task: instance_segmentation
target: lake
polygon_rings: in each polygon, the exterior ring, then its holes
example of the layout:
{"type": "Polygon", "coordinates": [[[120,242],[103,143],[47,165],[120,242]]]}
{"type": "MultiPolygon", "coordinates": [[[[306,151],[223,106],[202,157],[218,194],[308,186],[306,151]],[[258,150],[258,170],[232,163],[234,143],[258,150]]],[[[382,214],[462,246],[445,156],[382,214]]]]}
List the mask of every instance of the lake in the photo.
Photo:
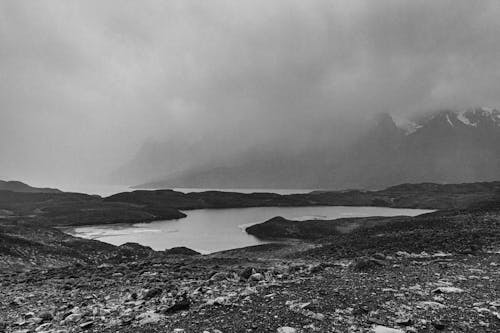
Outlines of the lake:
{"type": "Polygon", "coordinates": [[[185,246],[203,253],[207,253],[236,248],[267,243],[248,234],[244,231],[245,227],[265,221],[276,216],[282,216],[286,218],[295,220],[328,219],[351,217],[382,216],[396,216],[401,215],[414,216],[430,212],[432,210],[408,209],[401,209],[377,207],[321,206],[319,207],[270,207],[219,209],[204,209],[185,211],[187,217],[183,219],[124,225],[112,225],[86,226],[67,229],[64,231],[78,237],[95,239],[116,245],[120,245],[127,242],[134,242],[151,247],[156,250],[162,250],[178,246],[185,246]]]}

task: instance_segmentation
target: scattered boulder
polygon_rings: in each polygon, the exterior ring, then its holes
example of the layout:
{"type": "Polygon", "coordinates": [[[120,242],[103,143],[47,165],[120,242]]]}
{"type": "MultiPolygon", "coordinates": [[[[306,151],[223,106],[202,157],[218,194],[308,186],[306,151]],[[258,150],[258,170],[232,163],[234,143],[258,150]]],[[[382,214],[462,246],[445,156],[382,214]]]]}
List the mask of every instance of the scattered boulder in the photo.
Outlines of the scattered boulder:
{"type": "Polygon", "coordinates": [[[91,328],[93,326],[94,322],[92,321],[88,321],[83,323],[82,322],[79,326],[82,330],[86,330],[91,328]]]}
{"type": "Polygon", "coordinates": [[[380,325],[377,325],[373,327],[372,330],[374,333],[403,333],[405,332],[399,329],[396,329],[380,325]]]}
{"type": "Polygon", "coordinates": [[[162,292],[163,292],[161,288],[151,288],[144,294],[143,299],[145,300],[149,300],[158,296],[162,294],[162,292]]]}
{"type": "Polygon", "coordinates": [[[376,253],[371,256],[371,257],[378,260],[386,260],[386,256],[383,254],[379,252],[376,253]]]}
{"type": "Polygon", "coordinates": [[[424,301],[418,303],[417,306],[418,307],[426,309],[431,309],[436,310],[445,308],[447,307],[443,304],[438,302],[432,301],[424,301]]]}
{"type": "Polygon", "coordinates": [[[381,260],[369,257],[368,258],[364,257],[362,257],[355,261],[353,265],[353,269],[357,271],[369,271],[375,269],[380,268],[385,266],[385,262],[381,260]]]}
{"type": "Polygon", "coordinates": [[[249,277],[250,282],[251,281],[260,281],[264,280],[264,278],[263,274],[259,273],[255,273],[253,274],[249,277]]]}
{"type": "Polygon", "coordinates": [[[42,312],[37,316],[43,320],[41,321],[43,321],[47,322],[52,320],[53,319],[53,315],[49,312],[45,311],[47,312],[42,312]]]}
{"type": "Polygon", "coordinates": [[[437,330],[443,330],[447,327],[446,323],[445,323],[441,321],[434,321],[431,323],[433,327],[437,330]]]}
{"type": "Polygon", "coordinates": [[[456,287],[448,286],[446,287],[439,287],[433,290],[432,292],[437,294],[450,293],[463,293],[464,291],[465,290],[456,287]]]}
{"type": "Polygon", "coordinates": [[[78,313],[72,313],[70,314],[64,318],[64,322],[67,323],[75,323],[81,320],[82,318],[82,314],[78,313]]]}
{"type": "Polygon", "coordinates": [[[240,294],[240,296],[247,297],[245,296],[249,296],[255,294],[257,294],[258,293],[256,289],[251,287],[246,287],[240,294]]]}
{"type": "Polygon", "coordinates": [[[227,274],[226,272],[216,272],[211,276],[209,280],[213,282],[220,281],[222,281],[226,279],[228,275],[227,274]]]}
{"type": "Polygon", "coordinates": [[[239,273],[240,278],[245,279],[243,280],[247,280],[251,277],[250,276],[254,274],[255,272],[254,268],[250,267],[247,267],[239,273]]]}
{"type": "Polygon", "coordinates": [[[136,317],[139,321],[139,325],[153,324],[157,323],[163,319],[164,317],[163,315],[156,313],[152,311],[148,311],[141,314],[136,317]]]}
{"type": "Polygon", "coordinates": [[[412,319],[408,318],[404,318],[396,320],[396,323],[400,326],[412,326],[414,324],[412,319]]]}
{"type": "Polygon", "coordinates": [[[45,323],[39,326],[35,329],[35,332],[43,332],[47,330],[52,324],[50,323],[45,323]]]}
{"type": "Polygon", "coordinates": [[[173,313],[181,311],[188,310],[190,307],[191,302],[190,302],[189,298],[185,297],[182,297],[181,299],[177,301],[164,312],[169,313],[173,313]]]}

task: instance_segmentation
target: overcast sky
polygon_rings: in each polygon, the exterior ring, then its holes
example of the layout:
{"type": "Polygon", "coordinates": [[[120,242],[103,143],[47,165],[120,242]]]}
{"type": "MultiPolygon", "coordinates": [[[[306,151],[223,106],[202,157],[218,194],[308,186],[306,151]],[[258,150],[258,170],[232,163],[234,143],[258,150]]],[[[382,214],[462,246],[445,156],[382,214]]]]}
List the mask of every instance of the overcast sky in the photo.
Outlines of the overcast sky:
{"type": "Polygon", "coordinates": [[[18,179],[49,185],[64,182],[85,182],[107,173],[131,158],[146,140],[158,140],[181,146],[187,143],[218,141],[217,149],[226,149],[220,142],[228,142],[228,148],[312,135],[333,127],[341,119],[363,117],[379,111],[402,115],[443,107],[500,106],[500,1],[437,1],[372,1],[235,0],[121,1],[39,1],[1,0],[0,6],[0,179],[18,179]]]}

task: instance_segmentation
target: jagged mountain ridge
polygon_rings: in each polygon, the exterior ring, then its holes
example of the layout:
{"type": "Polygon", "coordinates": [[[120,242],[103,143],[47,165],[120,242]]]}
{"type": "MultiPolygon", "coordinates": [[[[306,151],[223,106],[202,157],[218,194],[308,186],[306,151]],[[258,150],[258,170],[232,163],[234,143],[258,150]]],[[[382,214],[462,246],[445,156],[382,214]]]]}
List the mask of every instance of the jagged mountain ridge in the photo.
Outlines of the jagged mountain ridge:
{"type": "Polygon", "coordinates": [[[373,126],[359,139],[341,152],[332,152],[322,149],[305,152],[292,156],[277,152],[256,158],[245,156],[242,164],[227,166],[222,164],[218,167],[191,169],[142,186],[147,187],[157,187],[266,188],[379,188],[405,182],[433,182],[446,183],[500,180],[500,111],[488,108],[474,108],[462,111],[444,110],[421,116],[405,126],[397,125],[389,114],[382,114],[376,118],[373,126]]]}
{"type": "Polygon", "coordinates": [[[478,108],[465,111],[444,110],[427,115],[415,121],[412,129],[398,127],[389,115],[385,115],[367,135],[362,138],[341,157],[344,161],[339,169],[335,170],[336,178],[346,185],[354,187],[381,187],[403,182],[439,182],[444,183],[494,180],[500,178],[500,150],[497,143],[500,138],[500,112],[496,110],[478,108]]]}

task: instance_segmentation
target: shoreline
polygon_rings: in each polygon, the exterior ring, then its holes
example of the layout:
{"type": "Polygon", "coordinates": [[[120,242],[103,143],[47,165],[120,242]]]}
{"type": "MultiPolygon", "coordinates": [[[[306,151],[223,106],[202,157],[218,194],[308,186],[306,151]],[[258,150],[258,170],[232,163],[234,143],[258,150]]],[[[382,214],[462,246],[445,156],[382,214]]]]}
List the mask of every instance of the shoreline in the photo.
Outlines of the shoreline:
{"type": "MultiPolygon", "coordinates": [[[[173,246],[186,246],[204,254],[236,249],[273,242],[288,242],[289,237],[270,238],[266,237],[257,237],[246,231],[249,227],[262,224],[278,215],[283,214],[292,217],[291,221],[307,223],[317,221],[323,221],[327,223],[336,223],[332,221],[371,217],[392,216],[415,216],[433,212],[429,210],[413,210],[395,208],[377,207],[326,206],[312,206],[308,207],[253,207],[224,209],[218,208],[203,209],[199,210],[193,220],[192,214],[195,210],[185,211],[188,217],[176,220],[159,220],[144,222],[70,226],[60,226],[58,229],[72,236],[100,241],[117,246],[127,242],[135,242],[144,246],[149,246],[156,250],[161,250],[173,246]],[[242,243],[211,248],[209,243],[200,242],[196,247],[198,237],[191,233],[198,229],[197,224],[203,229],[206,223],[213,223],[220,219],[227,221],[235,219],[230,225],[224,224],[224,237],[229,237],[233,234],[242,233],[246,236],[252,236],[256,238],[255,242],[242,239],[242,243]],[[270,209],[268,217],[257,218],[251,222],[241,223],[236,219],[242,219],[241,222],[245,222],[245,216],[249,221],[248,215],[261,210],[270,209]],[[164,245],[158,242],[156,237],[148,241],[148,235],[167,232],[164,245]],[[172,239],[173,232],[182,239],[193,239],[185,243],[177,242],[172,239]],[[310,220],[311,216],[324,216],[321,218],[310,220]],[[182,228],[183,223],[189,223],[190,227],[182,228]],[[114,240],[116,236],[119,240],[114,240]],[[172,228],[177,230],[168,230],[172,228]],[[212,213],[216,213],[215,217],[212,213]]],[[[207,234],[209,238],[222,236],[207,234]]],[[[217,222],[212,226],[217,228],[217,222]]]]}

